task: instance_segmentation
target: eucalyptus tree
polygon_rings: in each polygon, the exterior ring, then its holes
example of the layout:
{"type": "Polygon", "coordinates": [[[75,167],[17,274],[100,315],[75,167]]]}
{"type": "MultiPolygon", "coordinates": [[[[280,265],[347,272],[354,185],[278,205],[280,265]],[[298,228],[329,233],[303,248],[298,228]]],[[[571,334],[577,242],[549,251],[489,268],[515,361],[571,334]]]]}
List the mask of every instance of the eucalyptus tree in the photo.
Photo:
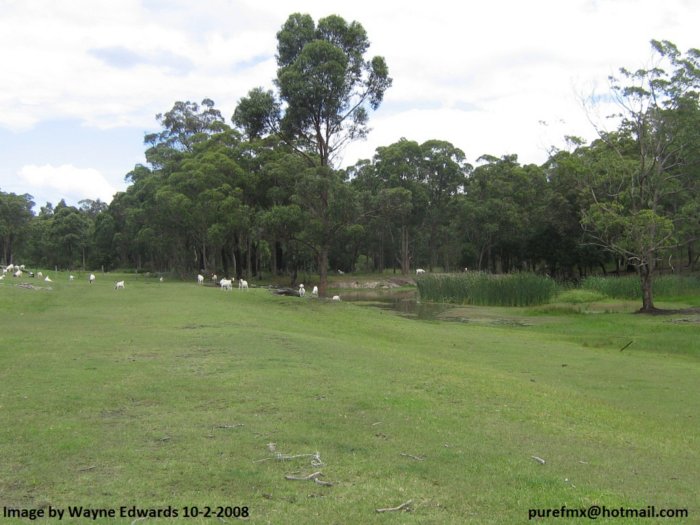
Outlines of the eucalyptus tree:
{"type": "Polygon", "coordinates": [[[32,196],[28,194],[20,195],[0,191],[0,242],[2,257],[2,262],[6,265],[15,262],[15,255],[18,250],[28,231],[30,223],[33,217],[32,209],[34,205],[32,196]]]}
{"type": "Polygon", "coordinates": [[[448,254],[452,252],[449,247],[453,237],[451,230],[451,212],[454,202],[454,197],[463,191],[468,176],[473,167],[466,162],[464,153],[449,142],[438,140],[430,140],[420,146],[421,155],[420,170],[421,181],[425,184],[428,197],[428,203],[426,217],[427,242],[429,250],[429,266],[431,270],[438,264],[438,255],[442,253],[445,270],[449,271],[450,261],[448,254]]]}
{"type": "Polygon", "coordinates": [[[582,212],[592,204],[591,194],[582,188],[581,181],[585,180],[590,167],[589,163],[590,147],[586,146],[583,140],[576,137],[567,137],[572,151],[562,150],[553,152],[543,167],[547,180],[546,206],[542,209],[538,227],[531,240],[531,250],[535,258],[545,262],[549,275],[571,279],[575,278],[574,270],[578,268],[578,276],[583,279],[591,266],[600,266],[604,273],[607,271],[605,264],[610,258],[610,254],[590,242],[581,224],[582,212]]]}
{"type": "Polygon", "coordinates": [[[584,214],[583,223],[599,243],[610,251],[626,258],[637,270],[641,280],[642,312],[654,312],[652,281],[658,259],[678,243],[679,221],[686,221],[694,216],[695,205],[690,204],[681,215],[674,215],[672,203],[686,190],[698,187],[689,179],[697,179],[698,169],[688,151],[694,148],[691,138],[697,136],[697,119],[688,120],[684,117],[690,112],[697,115],[700,86],[700,50],[690,49],[684,57],[669,41],[651,41],[658,63],[655,67],[633,71],[621,67],[618,77],[611,77],[611,90],[618,108],[619,129],[613,133],[601,132],[601,149],[606,149],[619,159],[612,166],[592,173],[586,184],[594,201],[584,214]]]}
{"type": "Polygon", "coordinates": [[[206,98],[199,104],[189,101],[176,101],[171,109],[165,113],[156,115],[156,119],[162,127],[161,131],[144,135],[144,143],[150,146],[146,151],[146,160],[156,169],[161,169],[172,163],[176,163],[181,160],[184,153],[192,151],[195,144],[207,139],[211,135],[225,131],[225,121],[219,110],[215,109],[214,102],[210,99],[206,98]]]}
{"type": "Polygon", "coordinates": [[[275,82],[285,109],[279,123],[279,133],[306,161],[309,169],[303,173],[300,188],[314,193],[303,195],[300,203],[312,218],[313,227],[309,232],[309,238],[317,252],[320,277],[319,291],[325,296],[330,247],[334,236],[342,227],[333,223],[334,217],[345,216],[334,212],[334,200],[343,197],[333,192],[343,187],[340,175],[333,169],[344,146],[352,141],[363,138],[368,134],[369,110],[376,110],[381,103],[385,92],[392,83],[383,57],[364,58],[370,44],[367,35],[361,24],[355,21],[350,23],[335,15],[319,19],[317,25],[309,15],[296,13],[291,15],[277,34],[277,77],[275,82]]]}
{"type": "Polygon", "coordinates": [[[376,176],[380,183],[380,188],[383,192],[381,204],[383,211],[382,215],[387,219],[388,233],[397,240],[394,254],[403,274],[409,274],[415,248],[414,237],[418,234],[426,216],[430,198],[427,186],[424,182],[425,173],[422,169],[422,165],[424,153],[419,143],[402,138],[397,142],[388,146],[377,148],[373,160],[376,176]]]}
{"type": "Polygon", "coordinates": [[[49,261],[50,265],[57,265],[66,268],[71,268],[78,264],[82,269],[86,268],[87,257],[91,236],[91,229],[92,223],[89,217],[73,206],[69,206],[62,200],[55,207],[49,230],[49,236],[52,252],[49,261]]]}
{"type": "Polygon", "coordinates": [[[506,155],[500,158],[486,155],[477,159],[482,163],[474,169],[466,185],[466,196],[460,200],[460,222],[466,238],[471,244],[476,257],[476,268],[496,270],[499,262],[502,271],[506,272],[532,262],[529,258],[528,247],[532,235],[537,229],[537,223],[540,219],[546,199],[546,177],[542,169],[534,165],[520,165],[516,155],[506,155]]]}

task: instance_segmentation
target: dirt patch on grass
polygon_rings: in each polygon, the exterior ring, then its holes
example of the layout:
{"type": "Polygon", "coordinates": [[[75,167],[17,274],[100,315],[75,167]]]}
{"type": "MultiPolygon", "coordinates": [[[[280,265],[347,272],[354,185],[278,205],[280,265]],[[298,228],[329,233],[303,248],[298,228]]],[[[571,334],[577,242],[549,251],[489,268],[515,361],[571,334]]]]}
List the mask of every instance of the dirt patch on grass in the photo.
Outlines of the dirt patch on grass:
{"type": "Polygon", "coordinates": [[[651,310],[639,310],[635,313],[640,314],[656,316],[675,315],[700,315],[700,308],[696,308],[674,309],[663,309],[655,308],[651,310]]]}

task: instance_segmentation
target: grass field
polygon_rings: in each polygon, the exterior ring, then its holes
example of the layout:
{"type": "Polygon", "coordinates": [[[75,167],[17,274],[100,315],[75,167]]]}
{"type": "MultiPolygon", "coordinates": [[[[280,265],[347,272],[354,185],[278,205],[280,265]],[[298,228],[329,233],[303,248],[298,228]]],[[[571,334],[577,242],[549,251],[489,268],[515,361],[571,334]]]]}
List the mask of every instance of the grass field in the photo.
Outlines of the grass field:
{"type": "MultiPolygon", "coordinates": [[[[700,315],[684,313],[651,317],[631,314],[637,303],[604,303],[597,295],[531,308],[460,307],[437,321],[415,321],[381,310],[348,303],[274,296],[264,289],[224,292],[214,288],[126,275],[101,275],[91,287],[82,276],[70,284],[66,274],[54,274],[50,290],[39,280],[36,289],[21,288],[10,278],[0,283],[0,508],[53,511],[74,506],[116,511],[116,518],[63,518],[60,523],[222,523],[217,517],[203,517],[206,507],[246,507],[250,523],[405,524],[504,524],[528,522],[529,508],[576,509],[594,506],[689,510],[689,517],[677,519],[598,518],[599,524],[700,523],[700,315]],[[139,520],[128,509],[133,506],[143,509],[175,509],[180,517],[139,520]],[[411,501],[408,511],[375,512],[411,501]],[[126,278],[126,290],[114,291],[112,281],[126,278]],[[185,517],[185,507],[199,509],[199,517],[185,517]],[[314,479],[296,480],[320,472],[314,479]]],[[[0,523],[59,523],[57,518],[9,518],[0,516],[0,523]]],[[[549,518],[532,523],[586,523],[587,519],[549,518]]],[[[700,298],[686,298],[685,306],[700,306],[700,298]]]]}

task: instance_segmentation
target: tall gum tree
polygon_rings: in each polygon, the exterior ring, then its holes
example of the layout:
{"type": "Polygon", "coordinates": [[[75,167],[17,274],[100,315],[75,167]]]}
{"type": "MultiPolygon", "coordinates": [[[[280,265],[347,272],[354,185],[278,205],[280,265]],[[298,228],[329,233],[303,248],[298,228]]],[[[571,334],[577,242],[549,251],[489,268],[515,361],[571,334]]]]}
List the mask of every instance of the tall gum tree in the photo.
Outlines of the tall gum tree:
{"type": "Polygon", "coordinates": [[[698,119],[686,119],[687,114],[697,115],[698,97],[700,90],[700,50],[690,49],[684,57],[669,41],[651,41],[657,64],[650,68],[633,71],[622,68],[618,77],[611,77],[612,93],[618,108],[619,129],[612,133],[601,133],[601,141],[593,148],[606,159],[604,163],[597,163],[599,169],[592,169],[586,184],[594,202],[583,214],[583,224],[602,246],[628,260],[636,269],[640,277],[642,298],[641,312],[650,313],[656,310],[653,301],[652,283],[657,261],[665,252],[678,244],[677,231],[693,213],[674,214],[672,203],[677,202],[684,192],[698,186],[688,182],[699,174],[690,152],[694,150],[689,129],[698,130],[698,119]]]}
{"type": "Polygon", "coordinates": [[[350,23],[335,15],[320,19],[316,25],[310,15],[297,13],[291,15],[278,33],[277,59],[278,67],[276,82],[284,108],[279,125],[279,133],[306,161],[309,167],[302,176],[308,180],[301,186],[316,188],[316,193],[303,197],[316,201],[307,210],[316,226],[312,242],[317,253],[320,278],[319,289],[321,295],[326,295],[329,252],[334,236],[340,229],[334,222],[334,199],[343,197],[335,195],[334,190],[340,187],[341,177],[334,167],[340,153],[349,142],[364,138],[368,133],[368,110],[376,110],[381,103],[385,92],[392,84],[385,61],[382,57],[364,58],[370,42],[361,24],[355,21],[350,23]]]}

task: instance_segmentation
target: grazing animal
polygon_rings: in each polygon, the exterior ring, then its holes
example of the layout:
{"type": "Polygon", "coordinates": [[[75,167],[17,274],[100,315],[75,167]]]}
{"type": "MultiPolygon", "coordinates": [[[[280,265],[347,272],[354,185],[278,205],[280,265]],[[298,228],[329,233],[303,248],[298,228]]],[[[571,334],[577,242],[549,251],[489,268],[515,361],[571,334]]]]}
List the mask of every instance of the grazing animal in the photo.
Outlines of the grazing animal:
{"type": "Polygon", "coordinates": [[[18,270],[13,273],[14,278],[15,277],[21,277],[22,275],[22,271],[20,270],[18,270]]]}
{"type": "Polygon", "coordinates": [[[69,275],[69,281],[73,281],[74,280],[74,276],[73,275],[69,275]]]}
{"type": "Polygon", "coordinates": [[[37,277],[41,278],[42,276],[43,278],[43,274],[40,270],[37,274],[37,277]]]}
{"type": "Polygon", "coordinates": [[[161,276],[159,279],[160,280],[158,281],[162,283],[164,280],[165,279],[161,276]]]}
{"type": "Polygon", "coordinates": [[[223,291],[227,291],[225,290],[231,291],[232,289],[232,280],[222,278],[219,283],[223,291]]]}
{"type": "Polygon", "coordinates": [[[121,280],[123,281],[119,281],[115,282],[115,290],[121,289],[125,289],[125,281],[121,280]]]}
{"type": "Polygon", "coordinates": [[[239,282],[239,289],[243,289],[248,290],[249,286],[248,287],[248,283],[246,280],[240,279],[239,282]]]}
{"type": "Polygon", "coordinates": [[[312,290],[312,295],[316,297],[318,297],[319,291],[317,286],[314,286],[312,290]]]}
{"type": "Polygon", "coordinates": [[[200,274],[198,274],[197,279],[199,285],[203,285],[204,281],[204,276],[200,274]]]}
{"type": "Polygon", "coordinates": [[[47,275],[44,280],[46,282],[52,282],[51,278],[47,275]]]}
{"type": "Polygon", "coordinates": [[[305,295],[305,289],[303,284],[300,284],[299,287],[299,295],[300,297],[304,297],[305,295]]]}
{"type": "Polygon", "coordinates": [[[3,273],[4,274],[0,275],[0,280],[3,280],[5,278],[5,274],[3,273]]]}
{"type": "Polygon", "coordinates": [[[96,279],[95,275],[91,273],[89,276],[89,284],[91,284],[96,281],[94,280],[96,279]]]}
{"type": "Polygon", "coordinates": [[[425,270],[420,268],[419,268],[417,269],[416,270],[416,274],[419,275],[425,274],[425,270]]]}
{"type": "Polygon", "coordinates": [[[212,281],[216,282],[218,280],[218,276],[215,274],[213,274],[211,280],[212,278],[212,281]]]}
{"type": "Polygon", "coordinates": [[[332,298],[333,301],[341,301],[341,299],[339,295],[334,295],[332,298]]]}
{"type": "Polygon", "coordinates": [[[343,270],[338,269],[337,271],[339,275],[344,275],[345,272],[341,271],[343,270]]]}

